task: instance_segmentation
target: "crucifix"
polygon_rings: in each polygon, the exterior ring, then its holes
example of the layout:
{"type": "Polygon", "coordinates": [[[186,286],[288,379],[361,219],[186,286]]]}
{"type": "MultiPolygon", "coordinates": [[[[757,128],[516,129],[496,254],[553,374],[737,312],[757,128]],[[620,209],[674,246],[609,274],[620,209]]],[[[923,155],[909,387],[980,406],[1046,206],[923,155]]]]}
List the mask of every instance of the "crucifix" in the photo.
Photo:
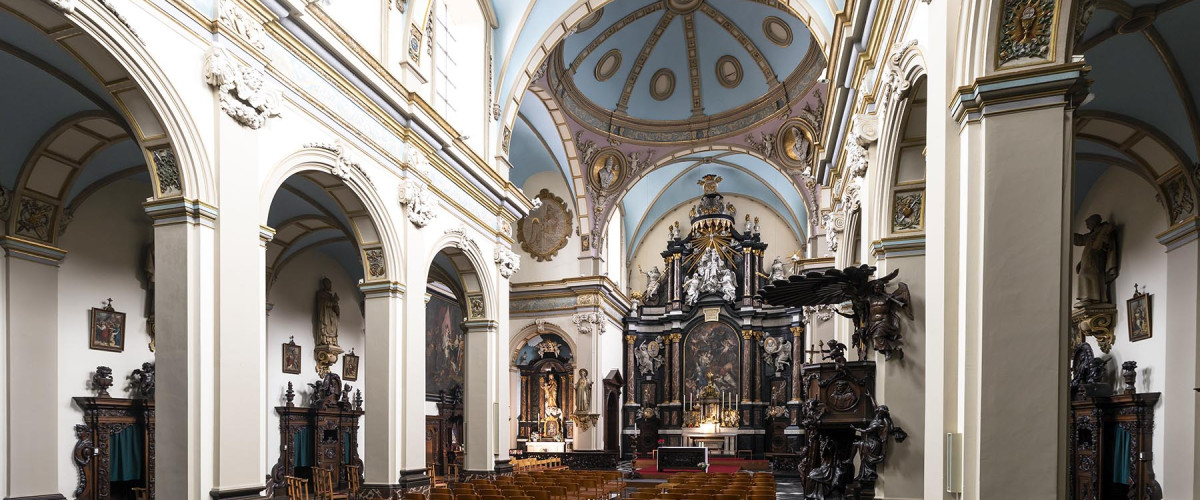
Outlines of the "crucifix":
{"type": "Polygon", "coordinates": [[[823,340],[819,341],[815,349],[814,348],[813,344],[810,344],[810,348],[804,351],[808,356],[808,364],[814,363],[814,355],[819,354],[823,354],[824,352],[823,348],[824,344],[823,340]]]}

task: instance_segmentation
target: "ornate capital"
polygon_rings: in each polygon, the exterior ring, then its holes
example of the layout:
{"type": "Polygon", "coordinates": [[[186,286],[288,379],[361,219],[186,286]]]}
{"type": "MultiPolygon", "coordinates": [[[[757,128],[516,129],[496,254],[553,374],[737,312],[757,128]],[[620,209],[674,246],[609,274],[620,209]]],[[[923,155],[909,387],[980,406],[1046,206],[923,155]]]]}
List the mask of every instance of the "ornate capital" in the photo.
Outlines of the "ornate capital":
{"type": "Polygon", "coordinates": [[[625,340],[627,344],[632,345],[636,340],[637,336],[635,335],[625,335],[625,340]]]}
{"type": "Polygon", "coordinates": [[[238,61],[222,47],[212,47],[205,56],[204,75],[206,83],[218,91],[221,109],[238,123],[253,129],[262,128],[268,118],[279,115],[282,102],[281,92],[266,82],[266,78],[263,72],[252,68],[238,61]]]}

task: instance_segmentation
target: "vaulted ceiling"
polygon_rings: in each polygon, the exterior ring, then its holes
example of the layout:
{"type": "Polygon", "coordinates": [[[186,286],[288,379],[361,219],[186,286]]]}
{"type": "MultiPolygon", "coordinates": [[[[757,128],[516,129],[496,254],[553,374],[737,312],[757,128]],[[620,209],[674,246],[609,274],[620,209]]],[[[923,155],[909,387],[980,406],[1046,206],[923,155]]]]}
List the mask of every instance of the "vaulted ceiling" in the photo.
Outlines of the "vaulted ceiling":
{"type": "Polygon", "coordinates": [[[1200,2],[1192,0],[1101,0],[1086,30],[1080,49],[1092,69],[1089,76],[1093,98],[1078,111],[1076,151],[1076,204],[1082,201],[1091,186],[1107,168],[1114,166],[1132,169],[1153,184],[1164,183],[1175,167],[1191,172],[1200,158],[1200,116],[1197,112],[1197,101],[1200,97],[1200,62],[1194,55],[1200,51],[1200,38],[1195,35],[1195,20],[1200,18],[1200,2]]]}

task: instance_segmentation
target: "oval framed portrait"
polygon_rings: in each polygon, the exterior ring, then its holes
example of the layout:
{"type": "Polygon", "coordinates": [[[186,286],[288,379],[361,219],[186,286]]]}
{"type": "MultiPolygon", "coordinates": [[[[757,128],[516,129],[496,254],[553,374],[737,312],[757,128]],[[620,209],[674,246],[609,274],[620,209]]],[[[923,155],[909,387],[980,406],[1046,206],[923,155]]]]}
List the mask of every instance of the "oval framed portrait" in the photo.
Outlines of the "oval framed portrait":
{"type": "Polygon", "coordinates": [[[625,156],[615,148],[607,148],[597,152],[590,166],[590,173],[589,177],[592,185],[601,191],[607,192],[621,185],[627,173],[627,166],[625,156]]]}
{"type": "Polygon", "coordinates": [[[518,240],[523,250],[540,262],[551,260],[566,244],[572,230],[572,214],[562,199],[544,188],[535,196],[540,202],[540,206],[534,209],[517,223],[518,240]]]}
{"type": "Polygon", "coordinates": [[[776,152],[781,163],[790,168],[802,169],[811,165],[815,152],[814,134],[809,124],[800,118],[793,118],[783,122],[776,135],[776,152]]]}

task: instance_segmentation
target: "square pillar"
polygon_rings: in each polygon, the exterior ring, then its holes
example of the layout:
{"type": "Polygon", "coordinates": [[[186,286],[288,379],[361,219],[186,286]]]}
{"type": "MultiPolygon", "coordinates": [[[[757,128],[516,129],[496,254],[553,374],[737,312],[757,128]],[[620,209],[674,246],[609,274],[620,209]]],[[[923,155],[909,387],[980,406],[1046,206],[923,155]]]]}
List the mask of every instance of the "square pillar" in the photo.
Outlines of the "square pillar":
{"type": "Polygon", "coordinates": [[[58,266],[67,253],[63,250],[17,236],[6,236],[0,242],[5,251],[4,286],[6,325],[4,386],[7,406],[5,431],[7,443],[4,452],[7,468],[3,471],[7,485],[1,496],[8,498],[13,497],[64,498],[59,490],[58,472],[60,461],[68,458],[58,456],[58,414],[60,406],[58,384],[58,266]]]}
{"type": "MultiPolygon", "coordinates": [[[[493,320],[473,320],[464,322],[464,333],[466,348],[464,379],[464,444],[465,448],[464,473],[469,477],[492,477],[501,446],[500,400],[498,388],[501,384],[507,384],[506,370],[502,370],[496,361],[504,357],[499,348],[499,325],[493,320]]],[[[567,415],[564,408],[564,428],[567,415]]],[[[558,391],[569,390],[560,386],[558,391]]]]}
{"type": "Polygon", "coordinates": [[[196,500],[206,498],[214,483],[216,402],[215,395],[215,306],[214,302],[215,242],[214,222],[217,216],[215,208],[199,202],[176,199],[146,203],[146,212],[154,221],[155,266],[156,378],[156,425],[154,441],[163,444],[156,447],[156,498],[196,500]]]}
{"type": "Polygon", "coordinates": [[[1167,321],[1160,331],[1164,336],[1166,357],[1165,372],[1157,375],[1164,378],[1162,422],[1165,438],[1164,449],[1154,451],[1159,455],[1154,462],[1161,465],[1158,478],[1165,498],[1200,498],[1200,464],[1196,457],[1200,450],[1200,423],[1196,420],[1200,412],[1200,396],[1193,389],[1200,386],[1200,374],[1197,369],[1198,349],[1197,337],[1200,333],[1200,244],[1197,239],[1200,228],[1200,219],[1194,217],[1174,226],[1158,236],[1159,241],[1166,247],[1168,264],[1167,289],[1164,293],[1167,321]]]}
{"type": "Polygon", "coordinates": [[[424,451],[424,437],[422,432],[421,443],[407,443],[408,436],[406,420],[419,419],[422,430],[424,425],[424,361],[423,348],[418,356],[404,356],[409,348],[403,321],[405,316],[404,288],[399,283],[366,283],[360,286],[365,298],[364,319],[366,332],[365,367],[365,380],[369,380],[364,397],[364,493],[389,498],[404,491],[401,480],[406,468],[417,468],[426,485],[428,481],[424,476],[423,454],[420,464],[406,464],[407,449],[414,448],[424,451]],[[410,376],[413,366],[421,372],[419,377],[410,376]]]}

